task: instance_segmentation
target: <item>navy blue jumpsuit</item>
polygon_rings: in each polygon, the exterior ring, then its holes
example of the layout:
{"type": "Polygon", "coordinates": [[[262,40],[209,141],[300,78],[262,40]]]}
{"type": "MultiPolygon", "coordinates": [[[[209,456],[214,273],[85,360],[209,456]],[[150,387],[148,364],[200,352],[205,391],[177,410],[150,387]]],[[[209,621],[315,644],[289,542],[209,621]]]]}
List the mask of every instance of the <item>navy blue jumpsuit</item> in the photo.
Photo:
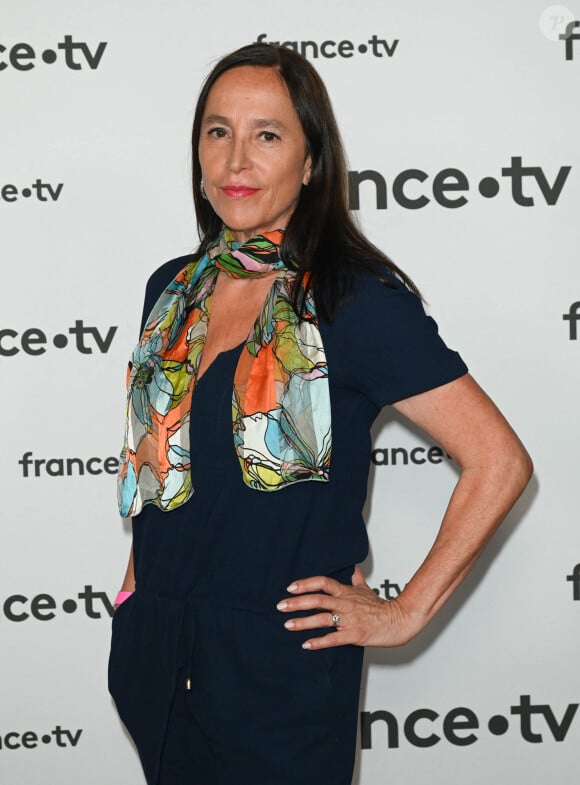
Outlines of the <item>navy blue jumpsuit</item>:
{"type": "MultiPolygon", "coordinates": [[[[381,407],[446,383],[466,373],[464,362],[440,340],[435,322],[424,313],[420,300],[393,277],[389,287],[361,271],[353,295],[331,324],[321,321],[320,329],[328,361],[333,445],[329,483],[303,482],[269,494],[245,487],[233,445],[231,401],[234,374],[241,347],[219,354],[200,380],[192,397],[191,426],[193,497],[183,506],[168,513],[148,504],[133,522],[136,591],[114,614],[108,683],[121,717],[135,741],[149,785],[349,785],[352,777],[363,649],[348,645],[319,651],[302,650],[301,642],[325,631],[287,631],[282,624],[288,617],[275,609],[292,580],[322,574],[349,584],[355,564],[367,557],[368,541],[362,513],[366,495],[371,449],[370,428],[381,407]]],[[[192,257],[181,257],[160,267],[148,282],[144,311],[147,316],[162,290],[192,257]]]]}

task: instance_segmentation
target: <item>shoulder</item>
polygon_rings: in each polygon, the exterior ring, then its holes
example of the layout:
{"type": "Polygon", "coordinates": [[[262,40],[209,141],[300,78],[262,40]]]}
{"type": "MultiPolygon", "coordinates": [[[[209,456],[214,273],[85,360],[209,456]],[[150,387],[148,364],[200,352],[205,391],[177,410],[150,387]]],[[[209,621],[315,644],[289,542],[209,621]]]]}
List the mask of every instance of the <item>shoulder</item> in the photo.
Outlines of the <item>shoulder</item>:
{"type": "Polygon", "coordinates": [[[432,316],[426,313],[422,299],[413,291],[392,271],[383,264],[372,262],[368,268],[357,268],[351,293],[336,318],[346,327],[356,322],[358,333],[364,332],[373,334],[375,340],[382,336],[381,340],[395,340],[402,344],[412,344],[425,339],[427,334],[437,334],[437,325],[432,316]]]}
{"type": "Polygon", "coordinates": [[[376,270],[357,270],[351,295],[339,310],[334,323],[323,328],[323,339],[338,363],[342,363],[344,357],[348,357],[348,364],[371,399],[381,406],[438,386],[465,374],[468,369],[458,353],[448,347],[439,334],[437,323],[426,313],[420,298],[393,273],[382,265],[377,263],[376,270]]]}
{"type": "Polygon", "coordinates": [[[171,282],[183,268],[189,264],[196,258],[194,254],[189,254],[169,260],[156,269],[150,276],[147,282],[146,286],[141,325],[141,331],[142,331],[148,316],[159,297],[171,282]]]}
{"type": "Polygon", "coordinates": [[[183,268],[192,262],[195,258],[195,254],[189,254],[169,260],[156,269],[150,276],[147,282],[146,289],[147,295],[151,295],[157,299],[162,292],[183,268]]]}
{"type": "Polygon", "coordinates": [[[368,268],[359,266],[354,273],[350,294],[337,313],[337,321],[348,321],[356,317],[358,323],[381,325],[383,329],[389,323],[393,325],[424,318],[425,314],[421,300],[398,276],[381,263],[370,262],[368,268]]]}

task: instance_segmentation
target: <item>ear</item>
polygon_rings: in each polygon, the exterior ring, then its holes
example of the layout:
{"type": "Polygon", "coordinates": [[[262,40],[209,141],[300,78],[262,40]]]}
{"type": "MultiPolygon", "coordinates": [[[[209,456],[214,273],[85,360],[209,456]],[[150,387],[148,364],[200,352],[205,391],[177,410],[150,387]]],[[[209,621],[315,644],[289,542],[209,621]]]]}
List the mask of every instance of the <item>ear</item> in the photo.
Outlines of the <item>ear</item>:
{"type": "Polygon", "coordinates": [[[310,180],[312,172],[312,159],[310,155],[308,155],[304,163],[303,178],[302,182],[304,186],[307,186],[310,180]]]}

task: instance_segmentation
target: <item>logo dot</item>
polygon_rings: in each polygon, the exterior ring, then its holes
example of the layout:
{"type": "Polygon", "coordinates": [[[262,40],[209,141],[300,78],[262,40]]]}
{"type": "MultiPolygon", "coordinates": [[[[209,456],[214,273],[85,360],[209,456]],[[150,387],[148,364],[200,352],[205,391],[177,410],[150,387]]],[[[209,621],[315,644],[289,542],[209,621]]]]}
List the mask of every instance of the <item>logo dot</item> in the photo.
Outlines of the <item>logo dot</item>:
{"type": "Polygon", "coordinates": [[[51,736],[47,734],[42,736],[42,742],[45,744],[47,744],[51,742],[51,736]]]}
{"type": "Polygon", "coordinates": [[[367,52],[368,47],[364,44],[360,44],[358,47],[358,51],[363,54],[367,52]]]}
{"type": "Polygon", "coordinates": [[[71,613],[75,612],[77,608],[77,604],[74,600],[70,599],[68,599],[63,602],[62,606],[63,610],[67,613],[71,613]]]}
{"type": "Polygon", "coordinates": [[[54,63],[57,58],[56,52],[50,49],[46,49],[42,54],[42,58],[45,63],[50,64],[54,63]]]}
{"type": "Polygon", "coordinates": [[[479,190],[482,196],[489,198],[496,196],[499,191],[499,183],[495,178],[491,177],[483,177],[479,184],[479,190]]]}
{"type": "Polygon", "coordinates": [[[61,334],[54,335],[53,342],[54,346],[58,348],[62,348],[66,347],[68,343],[68,339],[65,335],[61,334]]]}
{"type": "Polygon", "coordinates": [[[23,188],[21,193],[23,194],[21,195],[27,198],[31,196],[31,189],[27,188],[23,188]]]}
{"type": "Polygon", "coordinates": [[[508,721],[505,716],[500,715],[496,715],[491,717],[488,723],[488,727],[491,733],[495,735],[502,735],[506,733],[508,729],[509,725],[508,721]]]}

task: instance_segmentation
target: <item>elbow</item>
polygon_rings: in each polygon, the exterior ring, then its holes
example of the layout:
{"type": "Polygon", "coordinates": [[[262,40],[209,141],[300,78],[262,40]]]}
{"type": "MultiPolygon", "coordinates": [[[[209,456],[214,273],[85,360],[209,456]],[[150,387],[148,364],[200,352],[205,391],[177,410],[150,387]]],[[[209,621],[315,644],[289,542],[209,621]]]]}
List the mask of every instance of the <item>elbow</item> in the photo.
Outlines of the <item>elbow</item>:
{"type": "Polygon", "coordinates": [[[532,477],[534,469],[532,458],[516,436],[516,441],[509,446],[504,452],[503,459],[500,470],[505,479],[510,477],[515,499],[519,497],[532,477]]]}
{"type": "Polygon", "coordinates": [[[520,459],[520,471],[522,478],[522,491],[524,490],[533,475],[534,467],[532,459],[528,452],[523,447],[522,451],[523,453],[520,459]]]}
{"type": "Polygon", "coordinates": [[[526,476],[526,484],[531,478],[533,474],[534,470],[534,465],[531,457],[525,448],[523,448],[524,458],[524,469],[526,476]]]}

